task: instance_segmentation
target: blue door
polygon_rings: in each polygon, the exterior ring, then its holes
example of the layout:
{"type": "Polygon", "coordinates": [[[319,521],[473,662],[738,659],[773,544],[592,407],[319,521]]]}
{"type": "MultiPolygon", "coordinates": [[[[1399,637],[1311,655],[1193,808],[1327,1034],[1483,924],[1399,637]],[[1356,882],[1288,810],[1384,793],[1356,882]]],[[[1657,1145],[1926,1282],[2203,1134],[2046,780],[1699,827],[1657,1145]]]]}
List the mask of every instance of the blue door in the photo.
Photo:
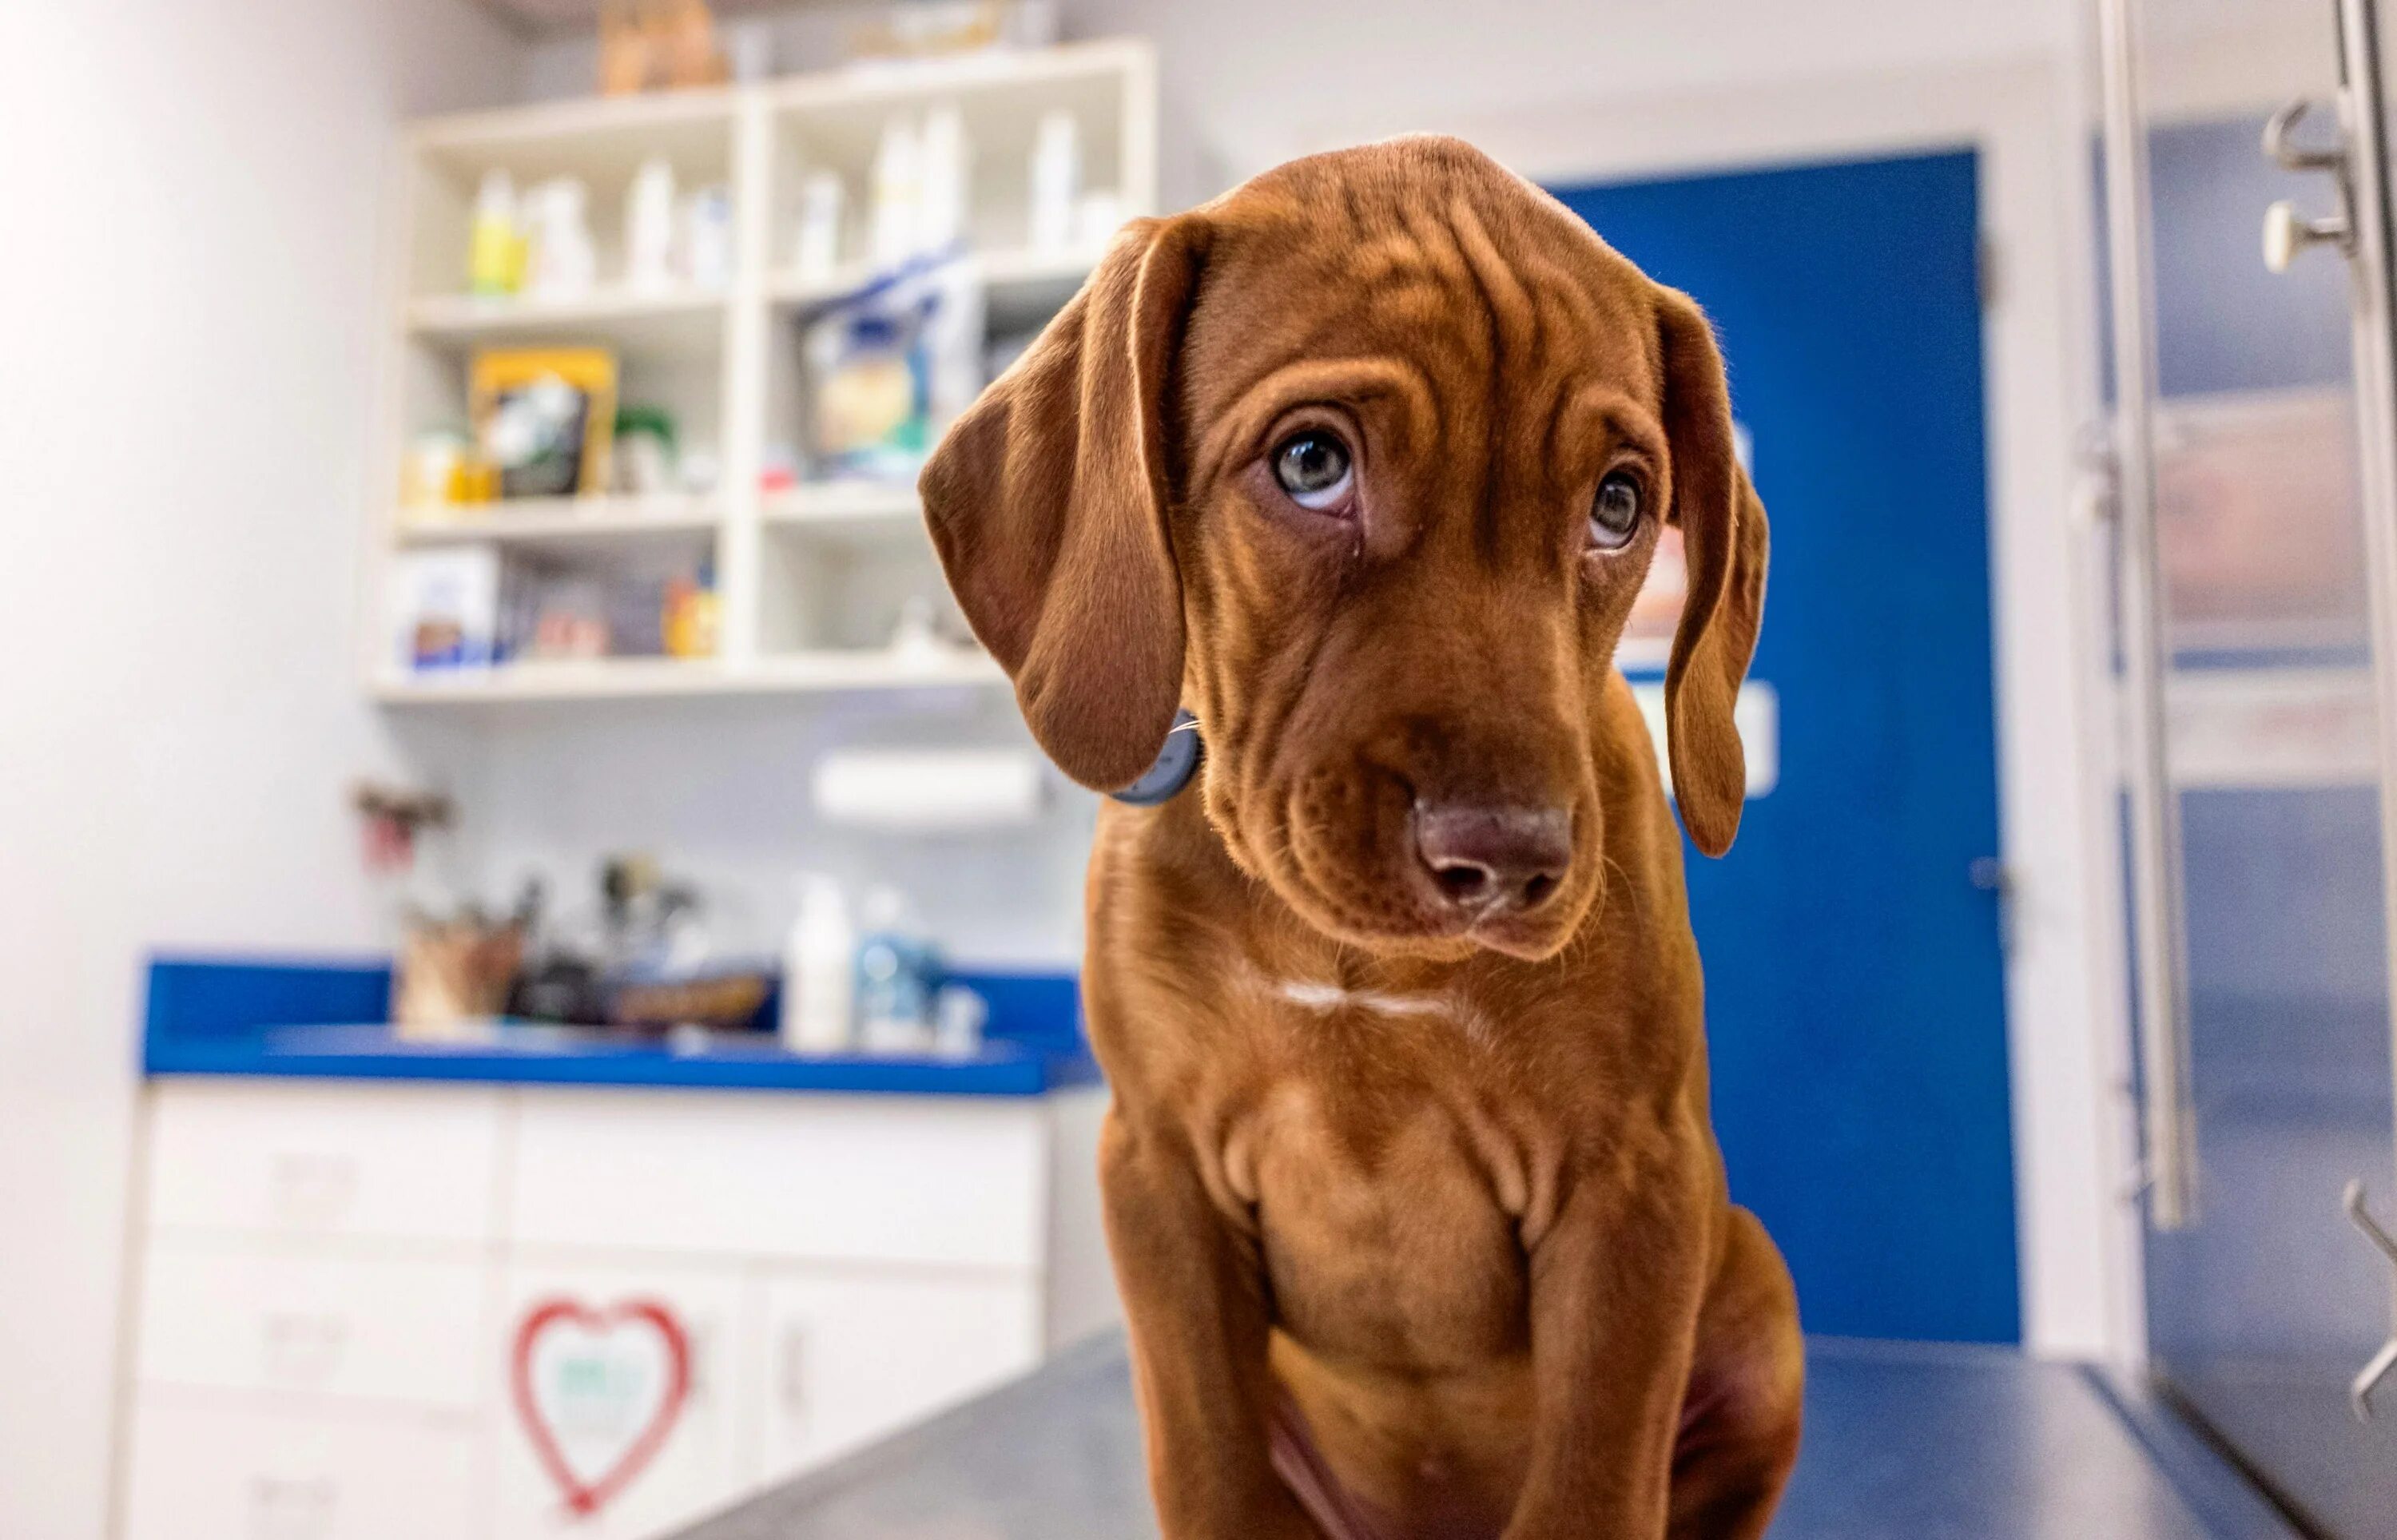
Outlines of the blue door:
{"type": "Polygon", "coordinates": [[[1692,293],[1715,320],[1773,535],[1765,621],[1752,674],[1778,697],[1778,782],[1749,801],[1736,845],[1720,863],[1689,852],[1692,913],[1706,970],[1715,1114],[1734,1199],[1757,1211],[1790,1260],[1810,1332],[2011,1343],[2020,1329],[1999,903],[1990,880],[1998,836],[1975,155],[1962,153],[1557,190],[1568,206],[1656,279],[1692,293]]]}

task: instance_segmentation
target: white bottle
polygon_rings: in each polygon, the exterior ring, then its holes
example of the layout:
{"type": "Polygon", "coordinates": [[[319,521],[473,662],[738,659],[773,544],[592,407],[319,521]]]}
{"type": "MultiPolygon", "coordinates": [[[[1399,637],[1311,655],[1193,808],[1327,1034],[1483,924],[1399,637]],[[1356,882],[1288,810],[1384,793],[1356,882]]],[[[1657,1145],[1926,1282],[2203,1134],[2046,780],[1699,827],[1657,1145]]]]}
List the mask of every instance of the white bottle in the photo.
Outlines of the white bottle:
{"type": "Polygon", "coordinates": [[[826,874],[811,873],[800,878],[798,909],[786,943],[781,1002],[780,1037],[786,1051],[801,1055],[840,1054],[851,1045],[854,935],[838,882],[826,874]]]}
{"type": "Polygon", "coordinates": [[[953,104],[935,108],[926,115],[921,140],[918,204],[914,244],[919,252],[944,253],[965,237],[971,156],[961,111],[953,104]]]}
{"type": "Polygon", "coordinates": [[[684,200],[683,260],[687,279],[695,288],[718,291],[730,285],[734,259],[730,189],[725,184],[712,184],[695,189],[684,200]]]}
{"type": "Polygon", "coordinates": [[[799,219],[794,266],[800,280],[819,284],[830,278],[837,267],[845,188],[839,174],[826,168],[810,172],[802,183],[799,219]]]}
{"type": "Polygon", "coordinates": [[[1053,110],[1044,113],[1038,123],[1029,168],[1030,245],[1037,250],[1054,252],[1069,249],[1074,243],[1076,212],[1081,189],[1081,163],[1078,121],[1070,111],[1053,110]]]}
{"type": "Polygon", "coordinates": [[[903,262],[916,251],[916,233],[920,186],[920,141],[915,126],[904,117],[893,117],[884,126],[873,169],[874,188],[872,258],[877,268],[888,268],[903,262]]]}
{"type": "Polygon", "coordinates": [[[674,285],[676,210],[676,173],[671,162],[662,155],[645,159],[633,179],[626,201],[624,243],[625,254],[625,283],[633,289],[655,293],[674,285]]]}
{"type": "Polygon", "coordinates": [[[562,176],[536,185],[526,195],[528,244],[526,291],[545,298],[575,297],[589,291],[596,280],[596,256],[587,216],[588,197],[586,185],[579,179],[562,176]]]}

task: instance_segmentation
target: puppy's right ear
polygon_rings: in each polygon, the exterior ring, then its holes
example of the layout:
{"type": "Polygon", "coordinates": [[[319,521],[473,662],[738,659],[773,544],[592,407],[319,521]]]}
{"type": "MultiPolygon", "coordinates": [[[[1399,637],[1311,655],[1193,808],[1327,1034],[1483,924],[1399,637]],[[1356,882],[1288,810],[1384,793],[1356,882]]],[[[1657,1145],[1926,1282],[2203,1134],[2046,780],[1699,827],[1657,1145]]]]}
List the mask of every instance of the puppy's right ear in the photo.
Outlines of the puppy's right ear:
{"type": "Polygon", "coordinates": [[[1676,291],[1662,290],[1658,299],[1672,495],[1670,517],[1682,530],[1689,589],[1668,660],[1666,683],[1668,754],[1677,808],[1694,844],[1707,856],[1720,856],[1729,848],[1740,822],[1746,791],[1745,757],[1735,721],[1735,704],[1759,637],[1769,542],[1764,509],[1738,459],[1723,364],[1710,325],[1695,303],[1676,291]]]}
{"type": "Polygon", "coordinates": [[[1173,500],[1167,461],[1167,395],[1202,255],[1204,230],[1188,218],[1135,221],[1119,233],[1091,277],[1024,354],[948,430],[918,483],[929,527],[949,581],[976,635],[1011,675],[1025,720],[1045,751],[1072,778],[1103,791],[1128,787],[1154,763],[1179,708],[1185,644],[1181,586],[1166,521],[1173,500]]]}

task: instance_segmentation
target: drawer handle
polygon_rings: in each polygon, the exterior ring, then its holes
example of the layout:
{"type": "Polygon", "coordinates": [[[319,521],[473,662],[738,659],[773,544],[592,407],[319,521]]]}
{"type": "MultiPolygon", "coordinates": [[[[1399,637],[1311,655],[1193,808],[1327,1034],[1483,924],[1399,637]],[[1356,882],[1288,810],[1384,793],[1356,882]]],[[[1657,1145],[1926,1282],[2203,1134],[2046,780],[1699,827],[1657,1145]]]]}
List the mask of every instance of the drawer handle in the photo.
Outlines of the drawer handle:
{"type": "Polygon", "coordinates": [[[286,1152],[274,1157],[271,1166],[272,1202],[277,1218],[288,1225],[314,1228],[327,1227],[341,1217],[353,1201],[357,1186],[357,1166],[355,1158],[330,1153],[286,1152]]]}
{"type": "Polygon", "coordinates": [[[694,1402],[705,1401],[711,1392],[714,1363],[712,1348],[713,1322],[708,1321],[693,1321],[685,1324],[684,1333],[688,1348],[687,1395],[694,1402]]]}
{"type": "Polygon", "coordinates": [[[334,1482],[327,1479],[290,1480],[261,1476],[251,1480],[251,1540],[321,1540],[331,1533],[338,1490],[334,1482]]]}
{"type": "Polygon", "coordinates": [[[268,1378],[317,1385],[329,1376],[338,1364],[347,1335],[347,1323],[339,1317],[281,1311],[265,1318],[263,1324],[265,1370],[268,1378]]]}
{"type": "Polygon", "coordinates": [[[806,1331],[803,1327],[793,1325],[786,1328],[783,1335],[780,1355],[780,1397],[784,1410],[795,1423],[804,1423],[809,1408],[807,1379],[808,1361],[806,1331]]]}

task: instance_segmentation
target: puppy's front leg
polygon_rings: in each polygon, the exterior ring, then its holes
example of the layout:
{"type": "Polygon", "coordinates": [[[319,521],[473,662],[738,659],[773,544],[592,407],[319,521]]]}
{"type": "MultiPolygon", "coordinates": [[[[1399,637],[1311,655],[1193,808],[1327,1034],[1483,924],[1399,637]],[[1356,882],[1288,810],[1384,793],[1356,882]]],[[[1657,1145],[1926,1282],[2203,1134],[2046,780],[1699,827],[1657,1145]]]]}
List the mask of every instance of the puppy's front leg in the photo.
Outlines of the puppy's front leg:
{"type": "Polygon", "coordinates": [[[1667,1533],[1675,1440],[1692,1363],[1710,1246],[1707,1176],[1668,1160],[1658,1169],[1616,1168],[1575,1175],[1556,1219],[1530,1255],[1532,1349],[1537,1406],[1531,1468],[1504,1540],[1660,1540],[1667,1533]]]}
{"type": "Polygon", "coordinates": [[[1101,1146],[1101,1175],[1110,1247],[1125,1308],[1152,1487],[1165,1540],[1321,1540],[1319,1533],[1271,1467],[1266,1427],[1273,1387],[1267,1360],[1267,1321],[1262,1268],[1252,1239],[1237,1234],[1206,1195],[1189,1149],[1131,1127],[1118,1113],[1109,1113],[1101,1146]]]}

